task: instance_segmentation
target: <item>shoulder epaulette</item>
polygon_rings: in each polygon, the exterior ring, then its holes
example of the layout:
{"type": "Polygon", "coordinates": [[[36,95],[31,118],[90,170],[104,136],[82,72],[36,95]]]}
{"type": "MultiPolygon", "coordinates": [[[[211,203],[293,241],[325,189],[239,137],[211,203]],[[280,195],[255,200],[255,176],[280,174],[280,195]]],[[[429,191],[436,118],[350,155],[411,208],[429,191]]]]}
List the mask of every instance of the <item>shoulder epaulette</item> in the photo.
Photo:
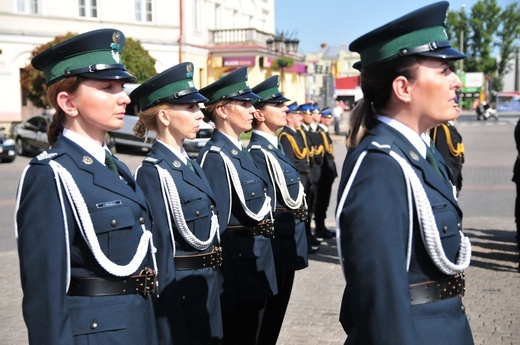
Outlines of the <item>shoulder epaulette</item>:
{"type": "Polygon", "coordinates": [[[217,146],[211,146],[209,150],[210,151],[219,153],[221,150],[221,148],[217,146]]]}
{"type": "Polygon", "coordinates": [[[253,144],[255,145],[251,145],[250,149],[261,149],[262,146],[257,144],[253,144]]]}
{"type": "Polygon", "coordinates": [[[39,154],[31,160],[30,164],[48,164],[50,161],[63,154],[64,152],[52,149],[54,150],[50,151],[43,151],[43,152],[39,154]]]}

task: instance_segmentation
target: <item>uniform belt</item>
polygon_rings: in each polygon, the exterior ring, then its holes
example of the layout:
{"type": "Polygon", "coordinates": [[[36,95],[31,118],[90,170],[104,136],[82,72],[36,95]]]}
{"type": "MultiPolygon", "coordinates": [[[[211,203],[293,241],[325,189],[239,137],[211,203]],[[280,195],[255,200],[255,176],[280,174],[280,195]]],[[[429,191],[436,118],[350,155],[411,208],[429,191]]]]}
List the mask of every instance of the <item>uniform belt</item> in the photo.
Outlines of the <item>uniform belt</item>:
{"type": "Polygon", "coordinates": [[[260,235],[268,238],[272,237],[274,229],[274,222],[270,219],[265,219],[265,220],[252,227],[240,226],[234,226],[232,225],[227,227],[228,231],[228,237],[232,238],[241,237],[245,235],[260,236],[260,235]]]}
{"type": "Polygon", "coordinates": [[[150,268],[146,268],[139,273],[139,275],[122,278],[116,277],[118,278],[78,277],[72,277],[67,294],[71,296],[106,296],[113,295],[136,294],[140,294],[146,297],[155,292],[157,281],[157,274],[150,268]]]}
{"type": "Polygon", "coordinates": [[[208,253],[191,255],[183,256],[175,256],[174,260],[175,264],[175,270],[193,270],[211,267],[213,270],[217,270],[222,264],[222,253],[219,247],[215,246],[212,252],[208,253]]]}
{"type": "Polygon", "coordinates": [[[410,292],[410,301],[411,305],[421,304],[435,302],[458,296],[464,296],[465,290],[465,281],[464,274],[458,274],[453,277],[436,281],[432,281],[414,284],[410,284],[409,288],[410,292]]]}
{"type": "Polygon", "coordinates": [[[303,221],[307,220],[308,216],[308,210],[305,208],[290,209],[290,208],[277,207],[275,212],[283,212],[292,214],[295,218],[301,221],[303,221]]]}

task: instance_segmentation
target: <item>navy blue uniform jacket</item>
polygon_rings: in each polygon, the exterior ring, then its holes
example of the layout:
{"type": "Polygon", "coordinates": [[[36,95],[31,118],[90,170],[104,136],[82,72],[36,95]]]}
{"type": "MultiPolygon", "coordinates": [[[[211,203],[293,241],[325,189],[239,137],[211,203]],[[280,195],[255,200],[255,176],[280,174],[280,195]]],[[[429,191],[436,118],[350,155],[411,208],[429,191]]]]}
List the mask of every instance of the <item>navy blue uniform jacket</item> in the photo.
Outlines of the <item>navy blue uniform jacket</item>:
{"type": "MultiPolygon", "coordinates": [[[[291,214],[284,212],[276,212],[274,225],[275,229],[275,235],[272,239],[273,249],[275,257],[275,261],[278,272],[293,271],[307,267],[307,241],[305,231],[305,223],[297,219],[291,214]]],[[[288,190],[292,199],[295,199],[299,191],[300,176],[296,168],[292,163],[281,151],[276,148],[265,138],[260,135],[253,133],[248,147],[253,158],[268,181],[268,195],[272,198],[273,212],[278,208],[287,208],[278,186],[276,186],[276,205],[274,205],[275,196],[273,186],[276,182],[272,181],[268,171],[266,159],[264,154],[260,148],[251,148],[254,146],[259,146],[274,155],[278,161],[283,171],[288,190]]]]}
{"type": "Polygon", "coordinates": [[[378,122],[356,149],[349,150],[343,167],[338,196],[342,194],[357,158],[363,151],[368,150],[358,172],[340,215],[341,247],[344,272],[347,282],[341,308],[340,320],[348,336],[345,344],[393,344],[397,345],[474,344],[460,296],[436,302],[414,305],[410,304],[409,284],[436,280],[448,277],[437,269],[428,255],[422,241],[416,213],[414,208],[413,240],[410,269],[406,271],[409,218],[405,180],[400,166],[388,153],[388,149],[378,148],[373,142],[390,146],[392,150],[407,160],[420,179],[431,204],[443,247],[447,257],[451,262],[455,262],[459,248],[462,213],[453,195],[453,189],[448,181],[447,166],[441,156],[436,154],[445,178],[438,174],[401,133],[386,124],[378,122]]]}
{"type": "Polygon", "coordinates": [[[165,197],[161,191],[161,184],[156,164],[167,171],[171,176],[178,191],[183,214],[187,225],[192,233],[201,241],[205,241],[210,237],[211,220],[212,214],[217,214],[215,197],[203,172],[197,163],[193,161],[194,172],[176,156],[173,152],[160,142],[155,142],[146,159],[136,173],[136,180],[143,190],[150,204],[154,221],[154,235],[159,271],[159,284],[160,294],[156,304],[159,339],[161,344],[187,344],[193,342],[209,344],[222,337],[220,294],[217,272],[210,267],[193,270],[185,270],[175,271],[173,247],[175,246],[175,256],[185,256],[211,252],[217,243],[217,235],[213,242],[206,250],[200,251],[192,247],[182,236],[178,230],[174,220],[165,206],[165,197]],[[173,227],[173,239],[170,230],[168,217],[173,227]]]}
{"type": "MultiPolygon", "coordinates": [[[[72,277],[108,277],[112,276],[99,265],[81,234],[64,190],[62,190],[66,215],[63,214],[52,169],[48,164],[50,160],[34,158],[31,162],[23,181],[16,219],[18,227],[18,246],[21,279],[24,296],[22,308],[31,344],[45,344],[62,345],[93,343],[116,344],[157,344],[157,339],[152,299],[136,294],[97,297],[67,296],[67,273],[70,268],[72,277]],[[69,244],[65,241],[64,215],[68,226],[69,244]],[[67,249],[70,249],[70,266],[68,260],[67,249]]],[[[46,152],[58,154],[53,158],[70,172],[79,188],[88,208],[101,249],[110,260],[119,265],[125,265],[133,258],[143,231],[140,223],[145,221],[146,229],[151,230],[151,218],[146,200],[142,191],[136,184],[128,168],[114,157],[120,174],[129,184],[121,180],[79,146],[63,136],[58,139],[54,149],[46,152]]],[[[141,269],[154,266],[149,251],[135,276],[141,269]]]]}
{"type": "Polygon", "coordinates": [[[209,149],[214,146],[219,148],[231,161],[236,168],[244,194],[245,201],[249,209],[256,213],[260,210],[264,202],[267,185],[262,173],[251,158],[246,155],[223,134],[216,129],[198,156],[198,161],[201,165],[209,182],[215,196],[219,213],[219,218],[223,256],[223,263],[220,271],[222,275],[222,308],[229,308],[235,305],[239,300],[246,301],[263,299],[277,293],[277,286],[273,255],[270,239],[262,236],[239,235],[237,230],[228,230],[227,225],[251,227],[259,223],[246,214],[233,187],[229,183],[223,160],[219,153],[209,149]]]}

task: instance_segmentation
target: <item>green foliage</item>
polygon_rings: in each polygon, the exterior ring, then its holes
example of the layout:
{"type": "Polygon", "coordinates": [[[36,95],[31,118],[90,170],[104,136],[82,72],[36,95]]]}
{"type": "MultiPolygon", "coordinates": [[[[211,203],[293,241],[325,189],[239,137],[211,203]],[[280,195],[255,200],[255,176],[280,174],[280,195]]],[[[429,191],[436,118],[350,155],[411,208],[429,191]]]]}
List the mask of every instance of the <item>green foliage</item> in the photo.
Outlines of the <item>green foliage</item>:
{"type": "Polygon", "coordinates": [[[456,12],[449,12],[447,20],[447,31],[453,46],[460,49],[461,41],[463,45],[463,50],[468,56],[463,65],[466,72],[483,72],[490,80],[494,91],[501,91],[503,84],[503,78],[511,69],[510,63],[514,57],[514,53],[518,46],[520,35],[520,7],[518,3],[512,3],[503,9],[498,5],[496,0],[480,0],[473,5],[468,14],[463,10],[456,12]],[[497,58],[497,51],[500,58],[497,58]]]}
{"type": "Polygon", "coordinates": [[[129,73],[137,77],[137,82],[141,83],[156,75],[157,73],[155,67],[156,59],[152,58],[147,50],[143,48],[140,41],[130,38],[126,38],[125,44],[122,56],[123,58],[123,63],[129,73]]]}
{"type": "MultiPolygon", "coordinates": [[[[130,73],[138,78],[138,82],[142,82],[150,78],[156,74],[155,65],[155,61],[141,45],[140,41],[126,38],[125,44],[122,56],[123,62],[130,73]]],[[[38,108],[49,108],[50,104],[47,99],[46,94],[46,89],[45,78],[43,72],[34,69],[30,63],[22,70],[21,81],[21,86],[30,101],[38,108]]],[[[78,34],[69,32],[65,35],[55,37],[54,40],[36,47],[31,53],[30,59],[47,49],[60,43],[78,34]]]]}
{"type": "Polygon", "coordinates": [[[290,58],[282,57],[276,59],[272,62],[271,67],[274,70],[279,70],[282,68],[289,68],[293,67],[294,63],[294,60],[290,58]]]}

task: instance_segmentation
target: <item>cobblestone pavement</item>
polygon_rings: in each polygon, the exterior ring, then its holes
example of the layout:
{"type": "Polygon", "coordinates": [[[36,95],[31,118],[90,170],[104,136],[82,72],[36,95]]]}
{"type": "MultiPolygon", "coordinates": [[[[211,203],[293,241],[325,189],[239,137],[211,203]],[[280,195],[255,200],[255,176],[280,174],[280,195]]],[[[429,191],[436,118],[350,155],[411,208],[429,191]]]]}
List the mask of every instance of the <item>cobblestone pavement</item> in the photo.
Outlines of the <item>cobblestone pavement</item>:
{"type": "MultiPolygon", "coordinates": [[[[520,278],[518,271],[518,253],[515,240],[515,224],[513,214],[515,195],[515,187],[511,180],[513,163],[516,156],[513,132],[519,114],[511,114],[500,117],[499,121],[476,121],[472,115],[466,114],[457,121],[457,126],[463,137],[466,149],[466,162],[463,169],[464,182],[459,201],[464,212],[464,227],[473,244],[472,264],[466,273],[467,281],[467,290],[464,302],[477,345],[507,345],[520,344],[520,299],[517,295],[520,278]]],[[[278,345],[313,345],[342,344],[347,337],[339,324],[339,308],[345,283],[339,264],[335,240],[326,240],[317,253],[311,256],[308,268],[297,272],[293,292],[278,345]]],[[[19,345],[27,343],[26,331],[21,314],[21,293],[16,252],[13,248],[0,252],[0,279],[4,284],[3,292],[0,296],[0,345],[19,345]]],[[[334,136],[335,152],[337,163],[340,170],[345,153],[344,136],[334,136]]],[[[334,219],[335,198],[338,178],[334,185],[333,197],[328,213],[327,226],[331,229],[335,228],[334,219]]],[[[0,200],[2,207],[14,209],[14,199],[9,201],[0,200]]],[[[5,169],[5,165],[0,165],[0,173],[5,169]]],[[[0,224],[0,230],[4,231],[5,226],[0,224]]]]}

